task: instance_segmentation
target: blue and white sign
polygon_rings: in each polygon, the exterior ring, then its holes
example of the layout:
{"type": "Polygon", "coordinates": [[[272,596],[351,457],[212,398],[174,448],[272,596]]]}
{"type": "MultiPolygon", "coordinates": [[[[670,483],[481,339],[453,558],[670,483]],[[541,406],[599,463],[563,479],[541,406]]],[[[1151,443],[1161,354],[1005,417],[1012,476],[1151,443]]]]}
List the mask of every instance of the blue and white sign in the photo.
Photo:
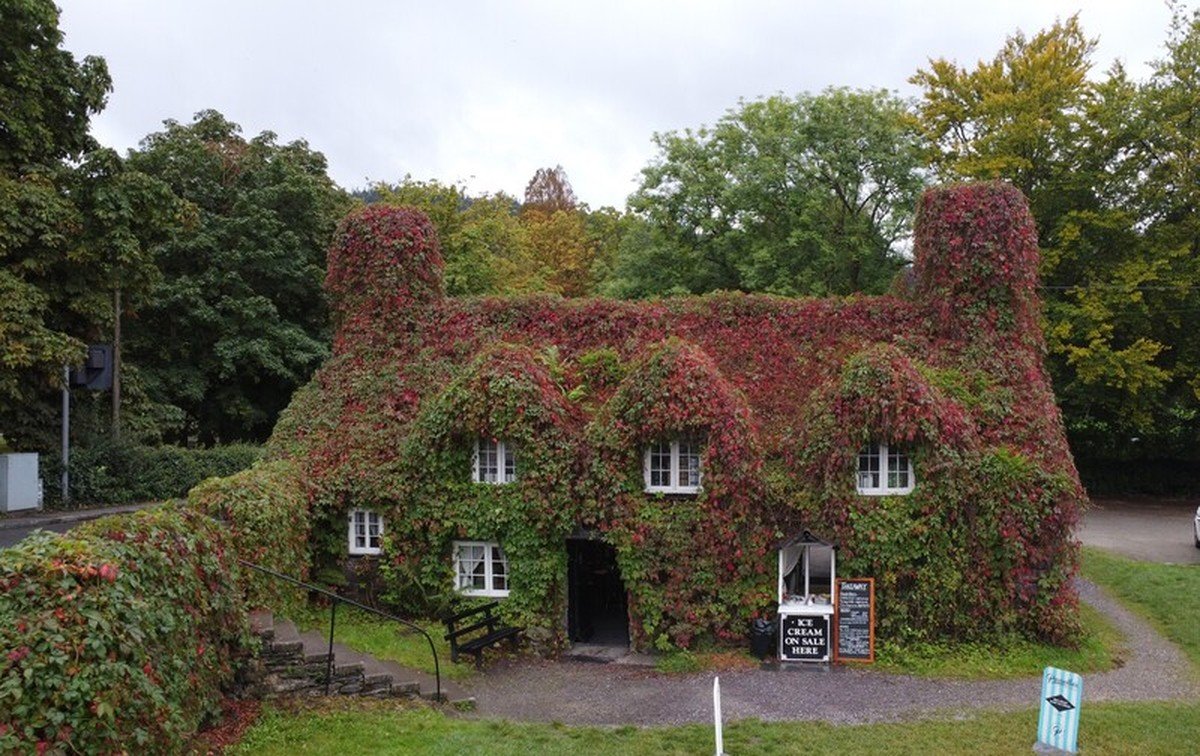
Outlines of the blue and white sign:
{"type": "Polygon", "coordinates": [[[1072,753],[1077,753],[1079,717],[1084,682],[1079,674],[1047,666],[1043,674],[1038,730],[1038,743],[1072,753]]]}

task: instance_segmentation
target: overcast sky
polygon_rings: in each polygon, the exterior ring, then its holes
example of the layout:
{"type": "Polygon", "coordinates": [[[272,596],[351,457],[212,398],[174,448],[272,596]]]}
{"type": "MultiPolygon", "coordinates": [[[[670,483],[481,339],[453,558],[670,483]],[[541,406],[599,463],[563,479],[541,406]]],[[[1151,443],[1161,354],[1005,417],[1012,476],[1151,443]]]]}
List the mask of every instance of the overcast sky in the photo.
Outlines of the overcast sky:
{"type": "Polygon", "coordinates": [[[1158,0],[869,1],[691,2],[620,1],[432,2],[253,0],[60,0],[65,47],[78,57],[91,53],[106,58],[115,84],[107,107],[92,123],[100,142],[125,151],[169,118],[188,122],[196,111],[213,107],[241,126],[247,137],[271,129],[284,141],[303,138],[328,158],[331,176],[346,189],[411,176],[465,184],[471,193],[503,191],[519,197],[537,167],[563,165],[579,198],[593,206],[623,206],[643,167],[655,156],[652,133],[711,124],[740,99],[820,90],[828,86],[887,88],[908,97],[916,93],[906,79],[931,58],[944,57],[966,65],[994,56],[1007,36],[1020,29],[1030,35],[1079,10],[1083,30],[1100,41],[1095,61],[1098,74],[1119,58],[1137,79],[1146,76],[1146,62],[1162,55],[1170,13],[1158,0]]]}

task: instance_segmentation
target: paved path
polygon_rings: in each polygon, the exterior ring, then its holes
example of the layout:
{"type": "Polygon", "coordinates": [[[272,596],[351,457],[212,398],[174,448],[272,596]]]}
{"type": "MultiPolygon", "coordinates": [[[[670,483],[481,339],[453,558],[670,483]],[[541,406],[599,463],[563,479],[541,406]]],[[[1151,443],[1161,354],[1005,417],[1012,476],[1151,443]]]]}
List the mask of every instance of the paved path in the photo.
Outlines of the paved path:
{"type": "MultiPolygon", "coordinates": [[[[722,703],[725,719],[755,718],[768,721],[817,720],[838,724],[894,721],[975,709],[1031,709],[1040,692],[1040,678],[998,681],[961,681],[890,674],[866,668],[816,668],[804,666],[796,669],[736,671],[721,674],[722,703]]],[[[497,663],[481,677],[463,684],[479,703],[474,716],[574,724],[664,725],[711,721],[711,674],[665,675],[650,669],[576,662],[521,661],[497,663]]],[[[1081,595],[1113,620],[1131,641],[1127,662],[1117,670],[1085,676],[1085,695],[1087,702],[1200,698],[1200,686],[1181,651],[1090,583],[1081,583],[1081,595]]]]}
{"type": "Polygon", "coordinates": [[[1200,501],[1193,499],[1140,498],[1136,499],[1095,499],[1077,534],[1084,544],[1111,550],[1132,558],[1153,561],[1186,564],[1200,564],[1200,550],[1194,546],[1193,518],[1200,501]]]}

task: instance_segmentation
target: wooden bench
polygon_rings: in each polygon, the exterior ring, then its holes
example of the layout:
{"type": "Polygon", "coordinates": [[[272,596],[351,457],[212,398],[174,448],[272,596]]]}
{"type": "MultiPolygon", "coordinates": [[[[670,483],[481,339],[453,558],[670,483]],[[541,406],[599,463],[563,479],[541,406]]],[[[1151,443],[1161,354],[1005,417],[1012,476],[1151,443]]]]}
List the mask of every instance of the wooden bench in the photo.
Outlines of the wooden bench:
{"type": "Polygon", "coordinates": [[[450,645],[452,662],[457,662],[459,653],[470,653],[475,655],[475,662],[478,668],[481,664],[483,651],[488,647],[508,639],[515,645],[518,635],[522,632],[521,628],[500,624],[500,618],[492,613],[500,605],[496,602],[489,603],[454,614],[443,621],[447,630],[445,637],[450,645]]]}

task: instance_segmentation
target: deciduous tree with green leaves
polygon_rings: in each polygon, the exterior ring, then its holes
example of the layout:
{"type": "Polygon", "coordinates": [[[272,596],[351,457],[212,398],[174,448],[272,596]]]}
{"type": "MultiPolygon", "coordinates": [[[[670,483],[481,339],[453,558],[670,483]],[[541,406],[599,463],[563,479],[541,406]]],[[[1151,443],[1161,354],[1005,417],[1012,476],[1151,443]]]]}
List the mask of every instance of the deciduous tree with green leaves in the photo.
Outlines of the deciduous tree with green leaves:
{"type": "Polygon", "coordinates": [[[629,259],[620,259],[610,289],[650,293],[736,289],[795,295],[884,291],[904,261],[903,247],[909,234],[915,200],[923,184],[919,143],[904,101],[885,91],[829,89],[817,95],[775,96],[742,104],[711,127],[655,135],[659,155],[643,172],[641,187],[630,199],[630,208],[647,219],[657,232],[652,255],[675,270],[669,277],[629,259]],[[653,281],[631,279],[644,272],[653,274],[653,281]]]}
{"type": "Polygon", "coordinates": [[[1130,80],[1121,66],[1115,64],[1102,79],[1090,75],[1096,40],[1085,35],[1075,15],[1029,37],[1019,33],[1010,36],[994,58],[968,69],[938,58],[910,79],[924,90],[917,112],[922,131],[931,144],[930,163],[941,179],[1004,178],[1021,188],[1028,198],[1038,227],[1043,259],[1041,277],[1046,290],[1046,332],[1056,390],[1075,451],[1083,458],[1179,454],[1181,438],[1196,434],[1179,421],[1195,414],[1195,398],[1179,390],[1189,381],[1181,347],[1188,341],[1183,324],[1196,275],[1195,263],[1178,245],[1167,242],[1157,219],[1170,215],[1155,208],[1152,197],[1177,194],[1180,163],[1160,171],[1179,152],[1159,147],[1174,123],[1188,122],[1188,85],[1172,86],[1179,56],[1186,48],[1187,26],[1176,13],[1170,62],[1161,62],[1151,83],[1141,85],[1130,80]],[[1171,106],[1171,91],[1181,95],[1185,104],[1171,106]]]}
{"type": "Polygon", "coordinates": [[[407,176],[397,184],[377,184],[372,188],[369,199],[389,204],[415,207],[425,212],[437,231],[445,264],[445,282],[447,293],[455,296],[517,293],[542,290],[544,282],[539,276],[532,258],[528,236],[517,215],[519,201],[503,193],[475,196],[468,195],[464,187],[435,180],[421,181],[407,176]]]}
{"type": "Polygon", "coordinates": [[[130,165],[164,182],[198,209],[194,230],[155,247],[155,261],[162,277],[136,318],[127,327],[130,358],[140,364],[147,391],[155,400],[179,408],[185,421],[171,434],[181,442],[195,438],[205,442],[264,439],[291,395],[328,353],[328,322],[321,292],[326,250],[335,225],[348,206],[348,197],[328,178],[325,158],[302,140],[281,145],[270,131],[245,140],[239,126],[213,110],[199,112],[190,125],[167,120],[165,130],[147,136],[129,158],[130,165]]]}
{"type": "Polygon", "coordinates": [[[103,59],[91,57],[78,61],[63,48],[56,6],[39,0],[10,0],[0,5],[0,292],[0,426],[21,448],[47,449],[56,438],[59,416],[57,392],[62,380],[62,365],[79,363],[87,340],[111,340],[114,321],[114,292],[125,290],[131,303],[147,291],[157,275],[147,247],[168,237],[186,219],[187,209],[164,184],[129,168],[112,150],[99,149],[88,133],[89,117],[102,109],[112,84],[103,59]]]}

